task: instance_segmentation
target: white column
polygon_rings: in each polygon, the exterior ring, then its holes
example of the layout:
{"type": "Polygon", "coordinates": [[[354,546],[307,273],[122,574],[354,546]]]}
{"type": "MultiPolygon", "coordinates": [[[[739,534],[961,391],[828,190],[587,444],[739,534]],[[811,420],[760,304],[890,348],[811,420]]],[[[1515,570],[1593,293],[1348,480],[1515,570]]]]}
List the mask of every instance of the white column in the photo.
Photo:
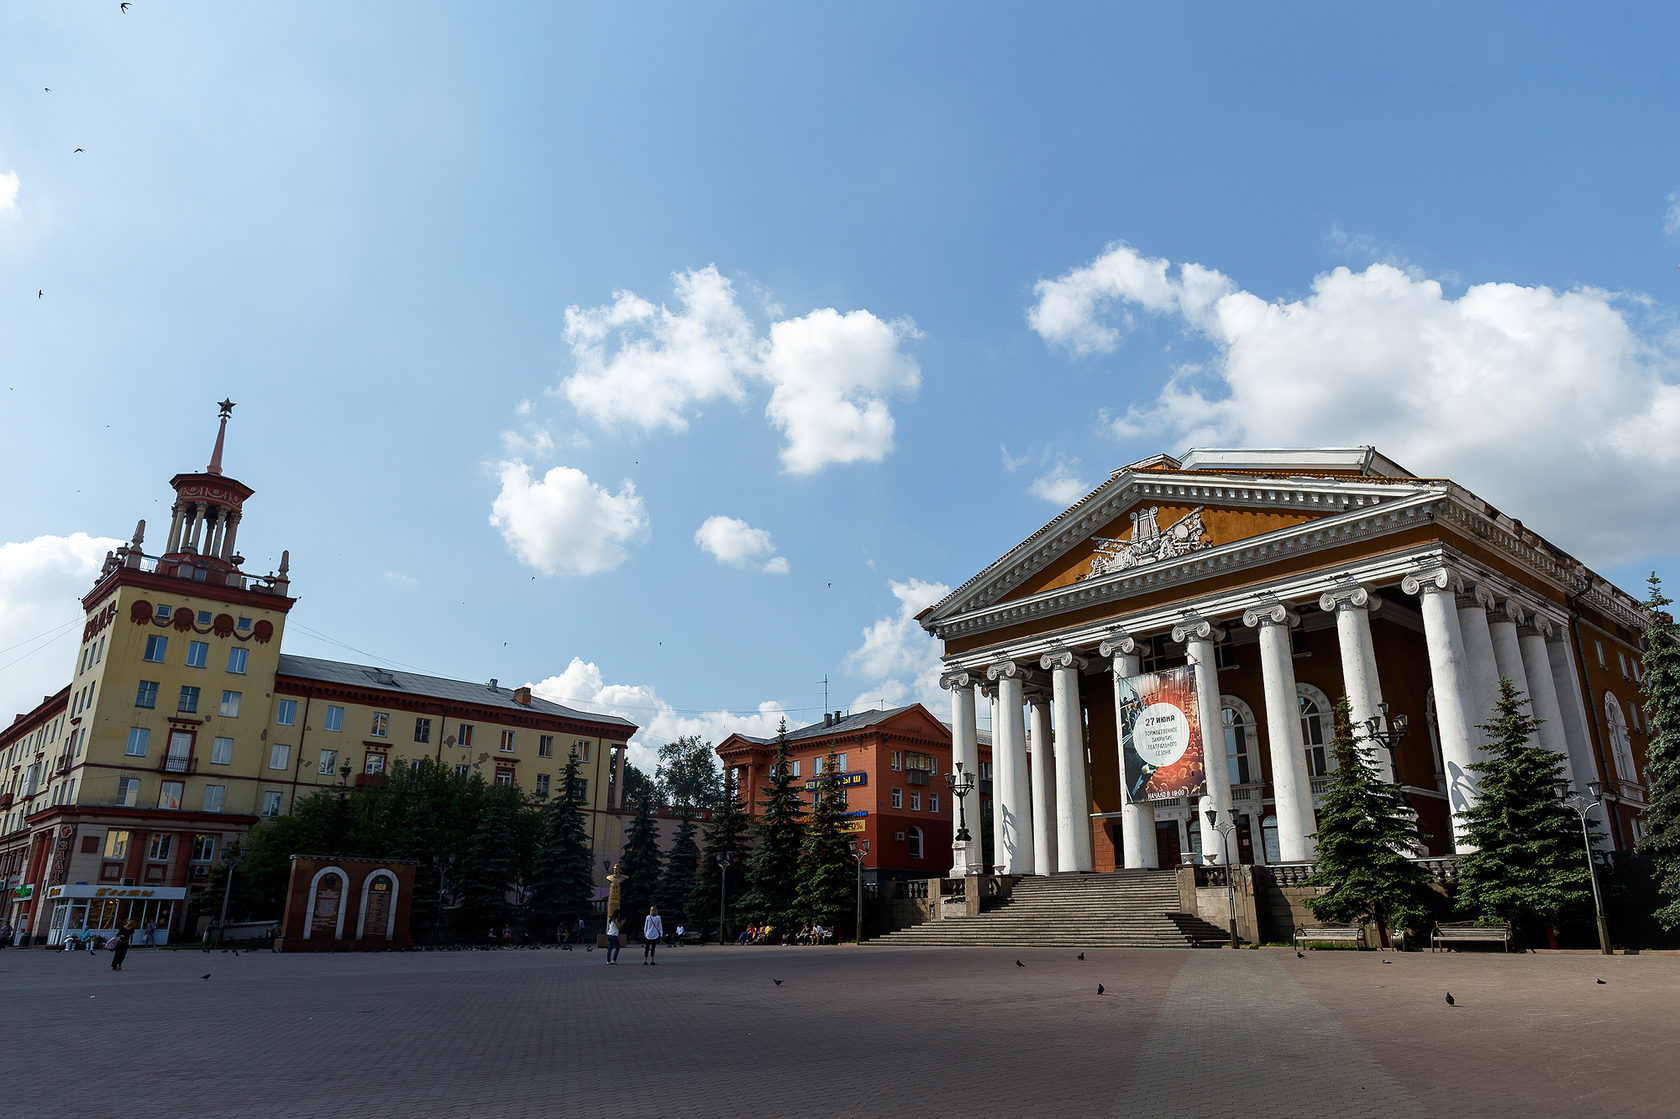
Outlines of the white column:
{"type": "Polygon", "coordinates": [[[236,553],[236,540],[237,530],[242,516],[240,512],[229,513],[228,526],[222,546],[222,559],[231,560],[236,553]]]}
{"type": "Polygon", "coordinates": [[[1044,655],[1041,659],[1041,667],[1052,672],[1053,710],[1058,799],[1057,830],[1058,870],[1090,872],[1094,867],[1083,716],[1079,690],[1079,672],[1087,665],[1084,659],[1066,650],[1044,655]]]}
{"type": "Polygon", "coordinates": [[[1488,621],[1498,675],[1509,678],[1528,706],[1531,713],[1538,715],[1532,703],[1533,698],[1519,639],[1518,628],[1525,620],[1525,612],[1519,604],[1508,599],[1488,611],[1488,621]]]}
{"type": "MultiPolygon", "coordinates": [[[[973,792],[958,805],[953,805],[955,823],[969,824],[971,838],[982,824],[979,809],[979,776],[976,702],[973,675],[964,670],[941,676],[941,686],[951,690],[953,718],[952,761],[963,780],[973,781],[973,792]]],[[[954,841],[952,876],[959,877],[978,872],[982,859],[980,841],[972,838],[967,844],[954,841]]]]}
{"type": "Polygon", "coordinates": [[[1569,754],[1563,714],[1547,654],[1547,637],[1552,627],[1544,616],[1536,615],[1517,628],[1519,646],[1530,694],[1530,702],[1534,716],[1540,723],[1535,735],[1541,745],[1568,761],[1569,754]]]}
{"type": "Polygon", "coordinates": [[[1492,594],[1480,586],[1473,586],[1457,596],[1456,606],[1474,704],[1470,721],[1476,760],[1483,760],[1486,735],[1479,727],[1492,719],[1498,696],[1499,667],[1495,656],[1487,611],[1493,600],[1492,594]]]}
{"type": "Polygon", "coordinates": [[[1186,620],[1172,630],[1172,640],[1185,643],[1187,659],[1193,668],[1197,691],[1197,710],[1207,787],[1206,804],[1187,805],[1193,816],[1190,824],[1200,829],[1204,857],[1210,853],[1217,864],[1225,861],[1219,833],[1206,819],[1205,808],[1211,807],[1218,811],[1220,823],[1233,821],[1229,770],[1223,739],[1215,646],[1224,636],[1224,630],[1203,619],[1186,620]]]}
{"type": "Polygon", "coordinates": [[[1141,664],[1137,642],[1130,636],[1114,636],[1104,641],[1099,648],[1100,655],[1112,658],[1112,675],[1115,698],[1117,745],[1119,749],[1118,770],[1123,800],[1122,809],[1122,834],[1124,866],[1128,869],[1158,868],[1159,858],[1153,804],[1146,800],[1132,802],[1127,780],[1123,745],[1124,733],[1120,717],[1122,679],[1139,675],[1141,664]]]}
{"type": "Polygon", "coordinates": [[[1589,720],[1577,672],[1574,652],[1565,627],[1560,629],[1547,644],[1547,656],[1559,702],[1572,777],[1576,790],[1585,791],[1589,782],[1600,780],[1589,728],[1589,720]]]}
{"type": "Polygon", "coordinates": [[[1301,734],[1301,719],[1289,629],[1300,619],[1281,604],[1247,610],[1244,615],[1244,624],[1258,629],[1262,667],[1266,720],[1275,811],[1278,821],[1279,855],[1282,862],[1303,862],[1312,860],[1315,849],[1316,822],[1310,781],[1301,734]]]}
{"type": "Polygon", "coordinates": [[[1034,869],[1033,839],[1024,719],[1023,668],[1012,660],[990,665],[986,676],[996,684],[997,696],[993,729],[994,792],[994,851],[999,873],[1017,875],[1032,873],[1034,869]]]}
{"type": "MultiPolygon", "coordinates": [[[[1355,727],[1377,715],[1382,701],[1369,615],[1381,607],[1381,599],[1367,587],[1356,585],[1324,593],[1318,602],[1322,610],[1335,612],[1345,691],[1349,702],[1350,723],[1355,727]]],[[[1370,745],[1381,780],[1392,782],[1395,778],[1395,765],[1390,751],[1374,741],[1370,745]]]]}
{"type": "Polygon", "coordinates": [[[1036,689],[1028,695],[1030,718],[1032,806],[1034,850],[1034,874],[1045,875],[1055,873],[1057,866],[1057,848],[1056,769],[1050,697],[1041,689],[1036,689]]]}
{"type": "Polygon", "coordinates": [[[179,550],[180,539],[184,525],[186,509],[185,503],[178,501],[172,505],[172,519],[166,547],[163,554],[168,554],[179,550]]]}
{"type": "Polygon", "coordinates": [[[1444,763],[1455,850],[1462,854],[1470,849],[1465,842],[1465,824],[1457,815],[1470,807],[1477,798],[1475,779],[1468,767],[1478,758],[1471,725],[1475,703],[1456,606],[1456,594],[1463,585],[1455,573],[1442,566],[1406,576],[1401,586],[1406,594],[1419,596],[1433,684],[1438,735],[1444,763]]]}

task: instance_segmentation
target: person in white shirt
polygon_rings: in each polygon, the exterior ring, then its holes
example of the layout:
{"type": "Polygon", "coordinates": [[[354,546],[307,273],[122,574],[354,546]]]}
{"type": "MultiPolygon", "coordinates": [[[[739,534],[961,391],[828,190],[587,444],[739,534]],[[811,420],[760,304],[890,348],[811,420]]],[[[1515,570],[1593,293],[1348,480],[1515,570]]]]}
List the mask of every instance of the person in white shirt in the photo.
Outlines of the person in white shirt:
{"type": "Polygon", "coordinates": [[[663,934],[663,925],[656,906],[650,908],[649,913],[644,922],[643,934],[644,938],[644,965],[651,965],[656,966],[655,954],[658,943],[663,934]]]}
{"type": "Polygon", "coordinates": [[[622,915],[615,911],[608,919],[606,930],[607,942],[607,964],[615,964],[621,948],[621,941],[622,915]]]}

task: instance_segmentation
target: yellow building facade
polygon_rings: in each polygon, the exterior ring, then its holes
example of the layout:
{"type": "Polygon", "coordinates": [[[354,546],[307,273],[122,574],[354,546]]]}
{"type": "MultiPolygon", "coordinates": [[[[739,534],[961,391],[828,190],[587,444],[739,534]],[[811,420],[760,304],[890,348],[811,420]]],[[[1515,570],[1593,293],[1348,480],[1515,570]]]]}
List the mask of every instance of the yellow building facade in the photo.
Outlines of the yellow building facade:
{"type": "Polygon", "coordinates": [[[70,684],[0,732],[0,922],[13,925],[15,942],[50,942],[101,922],[156,921],[162,938],[183,931],[184,901],[208,883],[211,867],[227,843],[321,787],[382,783],[388,767],[428,759],[545,796],[555,791],[571,753],[577,753],[593,845],[599,853],[618,849],[620,828],[612,801],[633,723],[574,710],[491,680],[482,684],[281,653],[286,618],[293,605],[286,552],[277,573],[257,577],[244,572],[235,542],[250,488],[222,474],[221,461],[231,403],[225,401],[210,463],[204,472],[175,475],[171,525],[159,555],[146,555],[144,521],[130,542],[111,554],[83,605],[87,616],[70,684]]]}

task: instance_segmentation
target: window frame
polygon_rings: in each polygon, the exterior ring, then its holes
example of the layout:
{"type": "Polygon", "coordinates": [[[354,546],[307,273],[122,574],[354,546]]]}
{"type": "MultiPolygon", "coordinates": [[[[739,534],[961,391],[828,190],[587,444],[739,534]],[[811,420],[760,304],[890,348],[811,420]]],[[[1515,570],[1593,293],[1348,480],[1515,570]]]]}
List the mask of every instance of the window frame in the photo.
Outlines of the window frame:
{"type": "Polygon", "coordinates": [[[145,648],[143,652],[143,662],[152,663],[164,663],[167,655],[167,649],[168,639],[167,635],[155,635],[147,635],[145,648]]]}
{"type": "Polygon", "coordinates": [[[229,649],[228,665],[226,671],[230,674],[243,675],[247,674],[248,658],[249,650],[241,646],[234,646],[229,649]]]}
{"type": "Polygon", "coordinates": [[[211,749],[209,757],[209,765],[231,766],[234,746],[234,738],[227,736],[214,736],[212,740],[211,749]]]}
{"type": "Polygon", "coordinates": [[[209,644],[207,641],[189,641],[186,662],[186,666],[200,669],[207,668],[209,644]]]}

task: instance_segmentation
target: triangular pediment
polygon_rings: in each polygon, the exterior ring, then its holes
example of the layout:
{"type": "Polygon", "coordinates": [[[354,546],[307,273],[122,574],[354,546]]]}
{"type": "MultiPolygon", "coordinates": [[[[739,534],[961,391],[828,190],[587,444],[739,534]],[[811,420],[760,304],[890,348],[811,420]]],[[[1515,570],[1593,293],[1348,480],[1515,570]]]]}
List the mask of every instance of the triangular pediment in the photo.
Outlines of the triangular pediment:
{"type": "Polygon", "coordinates": [[[1147,460],[1115,472],[1108,480],[920,616],[927,627],[964,613],[1030,597],[1088,580],[1116,580],[1149,568],[1182,564],[1186,558],[1286,532],[1308,522],[1359,514],[1379,505],[1411,498],[1435,485],[1419,479],[1338,474],[1274,477],[1233,470],[1174,470],[1172,461],[1147,460]]]}

